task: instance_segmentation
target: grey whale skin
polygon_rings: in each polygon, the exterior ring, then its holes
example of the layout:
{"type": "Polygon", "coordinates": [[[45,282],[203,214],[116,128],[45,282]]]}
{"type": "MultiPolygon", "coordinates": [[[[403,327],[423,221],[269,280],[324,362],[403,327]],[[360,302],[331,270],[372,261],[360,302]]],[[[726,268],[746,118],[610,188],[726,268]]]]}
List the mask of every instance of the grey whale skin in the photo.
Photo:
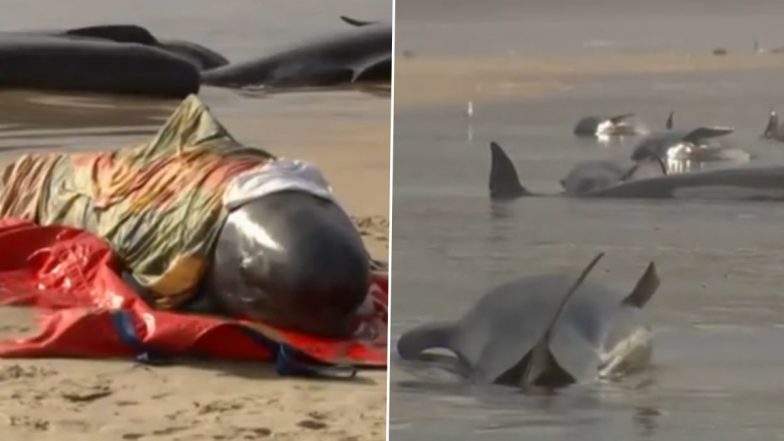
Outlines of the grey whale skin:
{"type": "MultiPolygon", "coordinates": [[[[784,166],[773,166],[769,167],[743,167],[682,174],[675,174],[658,177],[639,179],[620,179],[615,183],[604,181],[603,185],[585,185],[591,190],[580,193],[565,193],[561,196],[588,198],[610,198],[720,200],[784,201],[784,166]]],[[[497,201],[517,199],[528,196],[545,196],[531,193],[521,184],[515,167],[511,160],[499,145],[493,142],[490,146],[491,154],[491,169],[489,182],[490,198],[497,201]]],[[[575,188],[583,187],[576,182],[575,188]]],[[[572,178],[577,180],[580,176],[572,178]]]]}
{"type": "Polygon", "coordinates": [[[618,376],[644,368],[649,363],[651,352],[650,334],[639,313],[657,290],[660,283],[654,264],[650,264],[629,295],[623,296],[601,285],[584,280],[603,254],[598,254],[575,281],[565,273],[523,277],[491,289],[460,320],[425,324],[406,331],[398,341],[397,349],[402,360],[436,362],[441,366],[477,383],[493,383],[524,388],[535,387],[561,387],[576,382],[590,381],[600,376],[618,376]],[[454,357],[425,353],[432,349],[447,349],[454,357]]]}

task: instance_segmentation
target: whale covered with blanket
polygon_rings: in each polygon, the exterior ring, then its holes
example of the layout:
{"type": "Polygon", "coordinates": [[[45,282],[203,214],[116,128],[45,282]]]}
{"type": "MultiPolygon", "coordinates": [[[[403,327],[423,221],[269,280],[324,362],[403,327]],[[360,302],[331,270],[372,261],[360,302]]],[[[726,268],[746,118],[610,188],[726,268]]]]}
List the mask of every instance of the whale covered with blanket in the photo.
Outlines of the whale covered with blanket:
{"type": "Polygon", "coordinates": [[[7,165],[0,174],[0,246],[9,251],[0,260],[0,304],[35,305],[59,311],[47,317],[40,335],[31,339],[0,342],[0,356],[31,356],[54,355],[96,356],[168,354],[201,355],[234,359],[276,359],[282,372],[302,371],[304,366],[384,366],[386,362],[386,274],[374,271],[360,235],[317,168],[305,162],[280,158],[259,148],[246,146],[234,139],[196,96],[190,95],[151,141],[119,150],[69,154],[49,153],[24,155],[7,165]]]}

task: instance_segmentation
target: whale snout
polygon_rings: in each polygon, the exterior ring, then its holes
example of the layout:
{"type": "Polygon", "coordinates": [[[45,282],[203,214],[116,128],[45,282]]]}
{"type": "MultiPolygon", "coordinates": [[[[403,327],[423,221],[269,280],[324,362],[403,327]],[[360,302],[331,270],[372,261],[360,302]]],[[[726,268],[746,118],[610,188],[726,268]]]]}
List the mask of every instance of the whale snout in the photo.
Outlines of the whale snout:
{"type": "Polygon", "coordinates": [[[250,202],[231,213],[218,241],[212,273],[213,287],[221,302],[231,314],[260,320],[289,329],[331,337],[348,337],[356,325],[357,312],[367,296],[371,278],[368,254],[360,236],[349,217],[336,203],[301,192],[281,192],[250,202]]]}

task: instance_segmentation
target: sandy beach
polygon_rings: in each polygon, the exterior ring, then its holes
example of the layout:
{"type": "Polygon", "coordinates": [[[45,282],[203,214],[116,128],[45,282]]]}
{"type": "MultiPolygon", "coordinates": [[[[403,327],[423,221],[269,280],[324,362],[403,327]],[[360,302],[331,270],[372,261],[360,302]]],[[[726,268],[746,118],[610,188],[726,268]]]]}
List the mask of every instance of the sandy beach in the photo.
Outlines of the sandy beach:
{"type": "MultiPolygon", "coordinates": [[[[4,360],[0,361],[0,439],[57,440],[225,440],[246,439],[317,440],[381,440],[385,439],[386,372],[377,370],[361,371],[353,382],[280,378],[269,365],[202,362],[156,367],[138,365],[128,360],[4,360]]],[[[200,95],[235,138],[287,157],[307,160],[318,164],[358,226],[374,258],[387,261],[389,158],[388,98],[372,97],[360,92],[309,92],[287,94],[262,100],[237,101],[231,91],[207,90],[200,95]],[[345,112],[332,116],[333,106],[306,104],[331,100],[345,112]]],[[[16,113],[30,112],[25,119],[49,143],[76,150],[123,146],[147,139],[157,126],[146,122],[137,129],[139,133],[126,136],[74,136],[75,129],[54,129],[33,98],[17,95],[3,97],[17,104],[16,113]],[[43,131],[35,122],[50,128],[43,131]]],[[[34,316],[28,309],[0,308],[0,336],[7,337],[34,333],[34,316]]],[[[31,149],[41,138],[22,135],[22,130],[5,130],[0,138],[0,149],[17,153],[31,149]]],[[[178,102],[166,102],[160,111],[138,113],[163,115],[178,102]]],[[[80,122],[71,121],[72,126],[96,119],[79,115],[80,122]]],[[[9,152],[1,156],[6,160],[13,155],[9,152]]]]}
{"type": "MultiPolygon", "coordinates": [[[[0,360],[0,440],[156,440],[383,440],[385,436],[386,372],[362,370],[355,381],[346,382],[281,378],[268,365],[201,362],[152,367],[140,366],[128,360],[0,360]]],[[[374,258],[387,261],[390,94],[379,96],[357,91],[308,91],[280,94],[270,94],[205,88],[198,94],[235,138],[281,156],[312,161],[320,167],[347,211],[354,217],[374,258]]],[[[251,59],[309,38],[346,29],[338,15],[346,14],[373,20],[390,20],[392,10],[390,1],[357,2],[338,0],[296,2],[240,0],[230,5],[200,0],[190,2],[144,1],[135,2],[76,0],[64,3],[8,0],[3,4],[15,12],[0,19],[2,30],[70,28],[105,23],[139,24],[162,38],[186,39],[208,46],[234,61],[251,59]]],[[[0,159],[31,149],[90,150],[121,147],[149,139],[179,102],[132,98],[114,99],[5,91],[0,92],[0,159]]],[[[31,333],[35,330],[31,310],[10,308],[0,310],[0,338],[31,333]]]]}

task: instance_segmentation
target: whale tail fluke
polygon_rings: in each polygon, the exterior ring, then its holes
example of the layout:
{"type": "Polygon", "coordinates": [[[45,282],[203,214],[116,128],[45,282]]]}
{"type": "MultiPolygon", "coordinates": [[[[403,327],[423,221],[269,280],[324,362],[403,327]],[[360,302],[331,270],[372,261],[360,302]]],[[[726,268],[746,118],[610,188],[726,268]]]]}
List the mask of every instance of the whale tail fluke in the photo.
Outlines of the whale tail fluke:
{"type": "Polygon", "coordinates": [[[633,307],[640,309],[644,307],[657,290],[660,284],[660,280],[656,270],[655,264],[651,262],[644,273],[638,281],[631,293],[622,301],[622,305],[633,307]]]}
{"type": "Polygon", "coordinates": [[[501,146],[495,142],[490,142],[491,156],[491,167],[489,183],[490,195],[491,199],[498,200],[506,200],[519,198],[531,194],[521,184],[515,167],[511,160],[501,146]]]}
{"type": "Polygon", "coordinates": [[[779,122],[776,110],[771,109],[768,122],[766,127],[763,133],[763,137],[768,138],[775,138],[778,131],[779,122]]]}

